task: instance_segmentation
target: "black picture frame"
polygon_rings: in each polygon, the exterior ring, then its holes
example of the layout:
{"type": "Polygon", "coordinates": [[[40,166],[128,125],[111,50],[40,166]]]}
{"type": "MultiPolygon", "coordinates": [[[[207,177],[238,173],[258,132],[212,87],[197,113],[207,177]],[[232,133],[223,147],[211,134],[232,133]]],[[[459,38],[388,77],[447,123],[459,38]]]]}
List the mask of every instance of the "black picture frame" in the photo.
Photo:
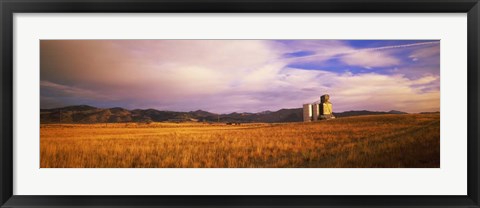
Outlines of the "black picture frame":
{"type": "Polygon", "coordinates": [[[0,95],[1,133],[0,152],[0,207],[163,207],[370,207],[374,206],[387,207],[480,207],[479,181],[479,142],[480,130],[478,121],[479,115],[479,58],[479,32],[480,6],[478,0],[410,0],[406,1],[392,0],[339,0],[335,1],[325,0],[193,0],[86,0],[82,1],[74,0],[0,0],[1,18],[1,47],[0,62],[2,67],[0,77],[1,83],[0,95]],[[13,13],[116,13],[118,12],[179,13],[193,12],[234,13],[255,13],[259,12],[274,13],[286,12],[291,13],[315,13],[319,12],[340,13],[416,13],[420,12],[431,13],[468,13],[468,18],[468,180],[468,194],[464,196],[375,196],[368,195],[362,196],[223,196],[65,196],[35,196],[13,195],[13,119],[13,89],[13,13]]]}

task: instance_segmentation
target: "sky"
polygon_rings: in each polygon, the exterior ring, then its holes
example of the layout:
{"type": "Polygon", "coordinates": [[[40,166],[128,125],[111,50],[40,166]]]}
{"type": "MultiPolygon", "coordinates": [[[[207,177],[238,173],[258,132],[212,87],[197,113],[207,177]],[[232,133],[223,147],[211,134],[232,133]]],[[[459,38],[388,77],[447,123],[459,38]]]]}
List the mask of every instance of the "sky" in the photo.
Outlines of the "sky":
{"type": "Polygon", "coordinates": [[[323,94],[329,94],[334,112],[357,110],[383,111],[396,110],[412,113],[440,111],[440,40],[434,40],[40,40],[40,104],[42,109],[60,107],[71,105],[90,105],[103,108],[112,107],[121,107],[129,109],[152,109],[175,111],[186,111],[203,110],[216,113],[275,111],[284,108],[301,108],[303,104],[318,101],[323,94]]]}

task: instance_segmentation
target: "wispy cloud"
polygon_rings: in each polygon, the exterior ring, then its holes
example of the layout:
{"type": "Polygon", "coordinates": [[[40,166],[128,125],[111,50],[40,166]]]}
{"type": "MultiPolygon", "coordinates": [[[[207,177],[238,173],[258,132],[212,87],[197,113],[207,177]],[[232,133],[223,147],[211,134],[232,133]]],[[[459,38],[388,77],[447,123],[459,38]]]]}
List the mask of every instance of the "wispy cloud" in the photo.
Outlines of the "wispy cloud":
{"type": "MultiPolygon", "coordinates": [[[[438,45],[441,43],[438,41],[430,41],[428,42],[424,42],[408,44],[404,44],[388,46],[378,47],[366,48],[358,49],[354,49],[346,47],[345,46],[341,48],[342,50],[331,51],[323,53],[308,55],[297,57],[289,57],[292,59],[306,59],[314,57],[324,57],[341,56],[354,54],[359,53],[364,53],[368,52],[385,50],[392,49],[398,49],[412,47],[418,46],[433,45],[438,45]]],[[[336,46],[334,47],[338,47],[340,46],[336,46]]]]}

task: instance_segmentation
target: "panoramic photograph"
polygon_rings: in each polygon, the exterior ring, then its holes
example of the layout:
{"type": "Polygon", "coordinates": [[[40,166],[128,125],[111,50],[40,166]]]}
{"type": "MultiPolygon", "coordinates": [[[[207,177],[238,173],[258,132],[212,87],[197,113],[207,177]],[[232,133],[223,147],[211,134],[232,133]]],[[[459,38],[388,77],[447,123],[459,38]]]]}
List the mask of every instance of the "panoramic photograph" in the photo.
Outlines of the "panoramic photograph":
{"type": "Polygon", "coordinates": [[[40,168],[440,168],[440,40],[277,40],[40,40],[40,168]]]}

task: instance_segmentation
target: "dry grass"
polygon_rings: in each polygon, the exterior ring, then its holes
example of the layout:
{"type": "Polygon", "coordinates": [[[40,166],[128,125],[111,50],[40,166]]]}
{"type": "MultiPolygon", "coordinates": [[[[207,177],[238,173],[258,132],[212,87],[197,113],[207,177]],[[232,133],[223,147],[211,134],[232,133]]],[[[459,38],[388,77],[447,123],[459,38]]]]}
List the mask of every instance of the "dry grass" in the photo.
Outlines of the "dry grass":
{"type": "Polygon", "coordinates": [[[411,115],[386,115],[353,117],[310,123],[266,124],[244,124],[240,126],[214,125],[195,123],[174,124],[170,123],[136,124],[132,123],[124,124],[53,124],[41,126],[41,168],[228,168],[350,168],[361,167],[365,168],[386,167],[440,167],[440,114],[411,115]]]}

